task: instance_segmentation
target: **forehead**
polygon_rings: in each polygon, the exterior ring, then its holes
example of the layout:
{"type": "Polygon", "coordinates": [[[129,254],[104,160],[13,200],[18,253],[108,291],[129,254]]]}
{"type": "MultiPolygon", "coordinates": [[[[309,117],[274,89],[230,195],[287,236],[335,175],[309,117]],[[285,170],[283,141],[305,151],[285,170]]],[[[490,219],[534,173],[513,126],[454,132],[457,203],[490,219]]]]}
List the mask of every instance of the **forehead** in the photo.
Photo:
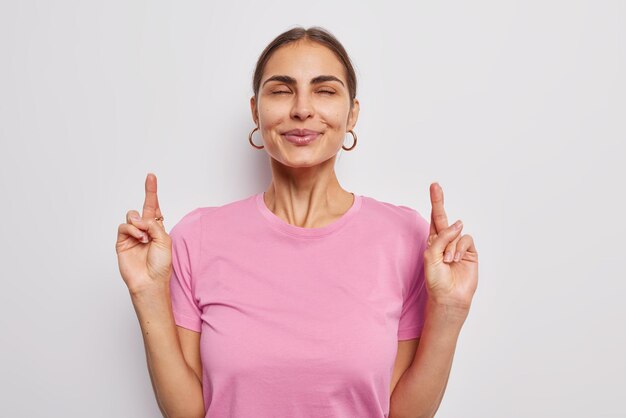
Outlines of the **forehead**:
{"type": "Polygon", "coordinates": [[[302,41],[288,44],[281,47],[275,51],[267,62],[263,74],[262,81],[274,75],[288,75],[294,77],[300,82],[307,82],[312,78],[319,75],[335,75],[346,83],[345,72],[344,66],[338,57],[328,47],[313,42],[302,41]]]}

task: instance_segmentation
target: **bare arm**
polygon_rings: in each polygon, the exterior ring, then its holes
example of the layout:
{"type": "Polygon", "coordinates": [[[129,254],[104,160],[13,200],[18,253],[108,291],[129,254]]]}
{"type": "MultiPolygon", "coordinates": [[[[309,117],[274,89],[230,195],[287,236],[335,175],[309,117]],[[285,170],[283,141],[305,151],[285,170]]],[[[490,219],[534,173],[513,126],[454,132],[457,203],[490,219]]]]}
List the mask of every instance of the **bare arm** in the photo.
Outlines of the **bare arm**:
{"type": "Polygon", "coordinates": [[[390,394],[392,394],[397,384],[401,377],[411,364],[412,363],[419,345],[420,337],[407,340],[402,340],[398,341],[398,345],[396,357],[394,365],[390,387],[390,394]]]}
{"type": "Polygon", "coordinates": [[[450,308],[433,303],[428,300],[426,320],[418,348],[413,361],[397,383],[392,393],[390,405],[390,418],[433,418],[440,405],[447,385],[457,341],[463,323],[467,315],[466,311],[456,311],[450,308]]]}
{"type": "Polygon", "coordinates": [[[140,293],[131,293],[131,298],[141,327],[145,348],[149,372],[157,401],[163,415],[168,418],[201,418],[205,415],[201,381],[194,370],[186,361],[182,350],[172,312],[169,288],[140,293]]]}

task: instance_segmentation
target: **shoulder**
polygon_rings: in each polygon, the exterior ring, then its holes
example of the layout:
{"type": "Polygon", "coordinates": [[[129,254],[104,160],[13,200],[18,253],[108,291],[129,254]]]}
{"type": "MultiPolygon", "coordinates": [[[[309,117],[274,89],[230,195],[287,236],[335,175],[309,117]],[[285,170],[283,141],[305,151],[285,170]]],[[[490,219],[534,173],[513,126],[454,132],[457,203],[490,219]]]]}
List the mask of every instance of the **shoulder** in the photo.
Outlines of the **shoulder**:
{"type": "Polygon", "coordinates": [[[201,229],[212,223],[222,223],[228,218],[236,218],[244,212],[249,207],[249,203],[253,196],[216,206],[205,206],[196,208],[185,214],[171,229],[169,234],[172,238],[176,237],[185,236],[189,237],[200,233],[201,229]]]}
{"type": "Polygon", "coordinates": [[[172,238],[190,234],[197,230],[202,218],[205,214],[213,209],[212,207],[199,207],[183,215],[181,219],[171,228],[169,234],[172,238]]]}
{"type": "Polygon", "coordinates": [[[411,207],[404,205],[391,203],[367,196],[362,196],[363,203],[362,208],[366,215],[371,217],[373,221],[383,225],[388,228],[397,228],[401,230],[410,232],[412,234],[423,235],[428,233],[430,225],[427,219],[417,210],[411,207]]]}

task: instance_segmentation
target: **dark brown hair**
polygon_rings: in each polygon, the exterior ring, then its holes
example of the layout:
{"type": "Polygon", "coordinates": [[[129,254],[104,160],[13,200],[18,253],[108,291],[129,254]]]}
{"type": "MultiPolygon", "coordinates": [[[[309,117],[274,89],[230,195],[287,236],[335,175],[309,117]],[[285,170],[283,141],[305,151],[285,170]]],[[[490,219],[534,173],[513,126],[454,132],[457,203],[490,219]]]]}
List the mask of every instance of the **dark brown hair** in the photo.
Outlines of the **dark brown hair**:
{"type": "Polygon", "coordinates": [[[257,62],[253,78],[253,90],[256,102],[264,69],[267,62],[275,51],[282,46],[301,40],[309,40],[320,44],[329,48],[339,59],[343,64],[346,70],[347,82],[350,99],[350,110],[353,106],[353,100],[356,96],[357,83],[355,71],[346,50],[336,37],[327,30],[319,26],[315,26],[307,29],[300,27],[293,28],[284,32],[271,41],[260,55],[257,62]]]}

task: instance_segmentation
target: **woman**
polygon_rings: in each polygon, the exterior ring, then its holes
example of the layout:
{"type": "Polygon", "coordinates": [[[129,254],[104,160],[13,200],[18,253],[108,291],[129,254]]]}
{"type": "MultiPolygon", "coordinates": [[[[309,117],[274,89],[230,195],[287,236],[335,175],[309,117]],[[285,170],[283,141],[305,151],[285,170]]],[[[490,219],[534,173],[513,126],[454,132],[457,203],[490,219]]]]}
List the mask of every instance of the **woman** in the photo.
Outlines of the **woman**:
{"type": "Polygon", "coordinates": [[[269,153],[273,181],[265,191],[223,206],[197,208],[186,215],[166,234],[158,201],[155,175],[147,175],[143,213],[128,211],[126,223],[119,226],[117,249],[120,272],[129,289],[142,330],[151,379],[160,408],[166,416],[249,417],[432,417],[440,404],[446,385],[458,336],[477,285],[477,252],[470,235],[461,235],[461,222],[448,226],[441,187],[435,182],[430,187],[432,206],[430,225],[417,211],[346,191],[338,181],[333,167],[339,149],[353,150],[357,142],[355,127],[359,111],[354,70],[342,45],[326,30],[317,27],[292,29],[275,38],[259,57],[253,81],[254,95],[249,102],[255,127],[248,138],[253,147],[269,153]],[[347,132],[355,142],[348,148],[342,145],[347,132]],[[263,145],[255,145],[253,134],[260,130],[263,145]]]}

